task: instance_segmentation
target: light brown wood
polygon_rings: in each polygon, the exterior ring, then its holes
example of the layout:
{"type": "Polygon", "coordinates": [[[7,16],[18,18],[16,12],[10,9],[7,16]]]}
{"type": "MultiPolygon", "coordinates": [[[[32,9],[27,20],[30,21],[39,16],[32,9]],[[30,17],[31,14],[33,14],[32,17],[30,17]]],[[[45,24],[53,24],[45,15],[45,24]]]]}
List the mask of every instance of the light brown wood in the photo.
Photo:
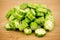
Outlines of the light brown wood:
{"type": "Polygon", "coordinates": [[[0,0],[0,40],[60,40],[60,0],[0,0]],[[9,10],[16,6],[17,6],[23,3],[27,3],[25,2],[30,3],[36,3],[43,4],[47,6],[48,9],[49,7],[52,11],[52,13],[55,19],[55,24],[54,29],[50,32],[47,33],[44,37],[40,38],[36,37],[34,34],[34,33],[30,35],[28,35],[28,36],[21,32],[13,31],[8,31],[4,29],[4,25],[7,21],[7,18],[6,20],[5,15],[8,11],[9,10]]]}

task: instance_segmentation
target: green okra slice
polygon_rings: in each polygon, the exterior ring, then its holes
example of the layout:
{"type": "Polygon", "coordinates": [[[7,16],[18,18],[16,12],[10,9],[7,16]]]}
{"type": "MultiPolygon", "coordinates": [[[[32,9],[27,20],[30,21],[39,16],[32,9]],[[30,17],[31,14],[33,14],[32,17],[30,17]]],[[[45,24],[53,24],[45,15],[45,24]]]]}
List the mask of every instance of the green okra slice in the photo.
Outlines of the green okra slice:
{"type": "Polygon", "coordinates": [[[20,9],[20,6],[16,6],[18,7],[15,7],[17,13],[21,15],[24,15],[26,13],[25,10],[20,9]]]}
{"type": "Polygon", "coordinates": [[[54,28],[54,23],[50,20],[45,20],[44,27],[45,30],[50,31],[54,28]]]}
{"type": "Polygon", "coordinates": [[[24,3],[20,5],[20,9],[26,9],[28,4],[26,3],[24,3]]]}
{"type": "Polygon", "coordinates": [[[26,13],[31,9],[27,8],[23,10],[26,12],[24,13],[26,13]]]}
{"type": "Polygon", "coordinates": [[[14,12],[15,14],[16,9],[14,8],[10,10],[9,10],[7,14],[6,13],[6,18],[9,18],[14,12]]]}
{"type": "Polygon", "coordinates": [[[46,33],[46,32],[43,28],[39,28],[35,30],[35,35],[39,37],[41,37],[45,35],[46,33]]]}
{"type": "Polygon", "coordinates": [[[14,20],[15,26],[17,29],[19,25],[19,20],[16,19],[14,20]]]}
{"type": "Polygon", "coordinates": [[[50,14],[46,15],[44,26],[44,29],[50,31],[54,28],[54,17],[51,15],[50,14]]]}
{"type": "Polygon", "coordinates": [[[29,28],[26,28],[25,27],[24,32],[26,35],[30,35],[32,32],[33,31],[29,28]]]}
{"type": "Polygon", "coordinates": [[[37,16],[40,17],[44,17],[44,13],[42,12],[37,12],[37,16]]]}
{"type": "Polygon", "coordinates": [[[29,3],[28,6],[29,8],[33,8],[36,9],[36,5],[32,3],[29,3]]]}
{"type": "Polygon", "coordinates": [[[52,14],[51,10],[46,8],[47,9],[47,13],[44,14],[44,17],[46,17],[46,15],[52,15],[52,14]]]}
{"type": "Polygon", "coordinates": [[[26,15],[26,17],[28,17],[31,21],[35,19],[36,19],[35,16],[34,17],[31,13],[31,11],[28,11],[26,15]]]}
{"type": "Polygon", "coordinates": [[[44,24],[44,17],[40,17],[36,19],[35,22],[41,26],[44,24]]]}
{"type": "Polygon", "coordinates": [[[38,8],[46,8],[46,6],[41,4],[39,4],[38,8]]]}
{"type": "Polygon", "coordinates": [[[29,23],[30,21],[27,17],[23,20],[21,21],[24,22],[29,23]]]}
{"type": "Polygon", "coordinates": [[[6,30],[11,30],[12,29],[9,24],[10,23],[6,23],[4,27],[5,27],[6,30]]]}
{"type": "Polygon", "coordinates": [[[16,19],[15,18],[12,14],[9,18],[9,21],[16,19]]]}
{"type": "Polygon", "coordinates": [[[45,18],[47,20],[52,20],[50,21],[54,22],[54,18],[52,14],[47,14],[45,18]]]}
{"type": "Polygon", "coordinates": [[[28,24],[26,22],[22,22],[19,26],[19,31],[23,31],[27,26],[28,28],[28,24]]]}
{"type": "Polygon", "coordinates": [[[18,13],[19,13],[19,14],[24,16],[26,13],[26,11],[21,9],[20,9],[18,13]]]}
{"type": "Polygon", "coordinates": [[[14,15],[14,17],[18,20],[22,20],[23,16],[24,15],[19,15],[17,11],[14,15]]]}
{"type": "Polygon", "coordinates": [[[35,9],[40,8],[46,8],[44,5],[32,3],[28,3],[28,7],[31,8],[35,9]]]}
{"type": "Polygon", "coordinates": [[[15,21],[10,21],[9,23],[12,29],[15,30],[17,29],[19,25],[19,21],[17,20],[13,20],[15,21]]]}
{"type": "Polygon", "coordinates": [[[45,8],[37,8],[36,11],[39,12],[37,11],[47,13],[47,9],[45,8]]]}
{"type": "Polygon", "coordinates": [[[36,9],[40,7],[40,5],[39,4],[29,3],[28,2],[28,7],[31,8],[36,9]]]}
{"type": "Polygon", "coordinates": [[[19,10],[17,11],[13,14],[11,16],[9,19],[9,20],[13,20],[16,19],[21,20],[24,15],[25,15],[25,11],[23,10],[19,10]]]}
{"type": "Polygon", "coordinates": [[[13,7],[16,9],[16,11],[20,10],[20,6],[13,7]]]}
{"type": "Polygon", "coordinates": [[[15,30],[16,30],[15,23],[12,21],[9,22],[9,23],[12,29],[15,30]]]}
{"type": "Polygon", "coordinates": [[[47,9],[47,13],[49,14],[53,14],[52,13],[50,9],[47,9]]]}
{"type": "Polygon", "coordinates": [[[33,9],[31,9],[31,14],[35,16],[36,14],[35,10],[33,9]]]}
{"type": "Polygon", "coordinates": [[[40,27],[38,25],[36,22],[31,22],[30,24],[30,28],[33,30],[35,30],[40,27]]]}

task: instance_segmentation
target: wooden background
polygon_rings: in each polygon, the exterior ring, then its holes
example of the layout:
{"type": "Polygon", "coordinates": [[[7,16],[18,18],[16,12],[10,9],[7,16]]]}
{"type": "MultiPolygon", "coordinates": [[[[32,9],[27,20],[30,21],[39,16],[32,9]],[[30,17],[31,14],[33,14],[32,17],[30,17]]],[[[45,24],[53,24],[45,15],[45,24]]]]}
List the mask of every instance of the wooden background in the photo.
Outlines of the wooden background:
{"type": "Polygon", "coordinates": [[[60,40],[60,0],[0,0],[0,40],[60,40]],[[14,7],[19,5],[23,3],[38,3],[43,4],[47,6],[48,9],[49,7],[52,11],[52,13],[55,19],[55,25],[54,29],[50,32],[47,33],[46,36],[45,36],[41,38],[36,37],[32,32],[32,34],[27,36],[23,33],[15,31],[8,31],[4,29],[4,25],[7,21],[7,18],[6,20],[5,16],[8,11],[9,10],[14,7]]]}

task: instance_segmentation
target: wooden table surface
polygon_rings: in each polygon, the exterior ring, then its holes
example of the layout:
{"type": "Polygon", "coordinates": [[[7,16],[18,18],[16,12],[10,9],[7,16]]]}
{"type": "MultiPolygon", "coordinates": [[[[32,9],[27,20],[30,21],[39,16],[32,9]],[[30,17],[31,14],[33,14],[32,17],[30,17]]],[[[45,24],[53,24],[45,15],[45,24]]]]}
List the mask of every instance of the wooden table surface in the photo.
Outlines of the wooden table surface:
{"type": "Polygon", "coordinates": [[[60,0],[0,0],[0,40],[60,40],[60,0]],[[55,19],[55,24],[54,29],[50,32],[47,33],[44,37],[40,38],[36,37],[34,34],[33,32],[31,35],[26,36],[24,33],[15,31],[8,31],[4,29],[4,25],[7,21],[7,18],[6,20],[5,16],[8,11],[9,10],[14,7],[19,5],[23,3],[36,3],[43,4],[47,6],[48,9],[49,7],[52,11],[52,13],[55,19]]]}

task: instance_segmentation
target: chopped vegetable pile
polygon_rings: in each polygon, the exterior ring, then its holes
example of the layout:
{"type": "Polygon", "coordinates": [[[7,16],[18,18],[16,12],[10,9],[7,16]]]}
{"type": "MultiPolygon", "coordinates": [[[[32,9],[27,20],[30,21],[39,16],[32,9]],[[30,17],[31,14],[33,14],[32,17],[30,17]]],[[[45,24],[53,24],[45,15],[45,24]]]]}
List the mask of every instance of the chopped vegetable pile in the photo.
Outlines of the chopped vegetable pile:
{"type": "Polygon", "coordinates": [[[26,3],[25,3],[21,4],[21,5],[14,8],[8,11],[8,14],[7,12],[6,17],[9,21],[10,22],[6,23],[5,28],[8,30],[17,30],[23,32],[27,35],[29,35],[33,33],[34,32],[36,36],[40,37],[44,36],[47,32],[47,31],[51,31],[53,29],[54,25],[54,17],[52,15],[51,10],[40,4],[26,3]]]}

